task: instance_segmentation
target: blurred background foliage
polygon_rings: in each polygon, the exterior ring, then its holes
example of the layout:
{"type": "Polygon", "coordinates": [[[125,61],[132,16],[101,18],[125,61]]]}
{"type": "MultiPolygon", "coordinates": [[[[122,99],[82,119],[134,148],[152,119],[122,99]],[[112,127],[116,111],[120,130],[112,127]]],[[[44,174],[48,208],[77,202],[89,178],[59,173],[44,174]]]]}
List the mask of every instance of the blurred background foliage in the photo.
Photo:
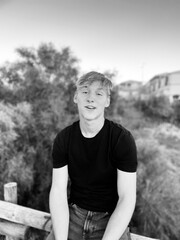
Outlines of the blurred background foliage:
{"type": "MultiPolygon", "coordinates": [[[[65,48],[58,50],[54,47],[52,43],[43,43],[37,49],[24,47],[16,49],[21,59],[15,62],[7,63],[0,67],[0,189],[0,198],[3,199],[3,184],[15,180],[18,184],[18,203],[22,205],[27,206],[44,211],[49,211],[48,205],[51,182],[52,161],[51,160],[51,148],[54,137],[60,130],[74,121],[78,118],[76,105],[73,102],[74,84],[79,76],[79,63],[77,58],[71,53],[70,48],[65,48]]],[[[148,100],[127,101],[120,97],[118,93],[118,88],[114,86],[111,97],[111,105],[106,112],[106,117],[119,123],[131,130],[135,138],[137,146],[139,164],[138,169],[137,202],[136,207],[131,223],[131,231],[139,234],[157,238],[164,240],[178,240],[180,235],[180,193],[179,189],[180,179],[180,148],[180,130],[179,126],[180,122],[180,102],[170,104],[166,97],[153,97],[148,100]]],[[[105,74],[112,79],[117,74],[107,70],[105,74]]]]}

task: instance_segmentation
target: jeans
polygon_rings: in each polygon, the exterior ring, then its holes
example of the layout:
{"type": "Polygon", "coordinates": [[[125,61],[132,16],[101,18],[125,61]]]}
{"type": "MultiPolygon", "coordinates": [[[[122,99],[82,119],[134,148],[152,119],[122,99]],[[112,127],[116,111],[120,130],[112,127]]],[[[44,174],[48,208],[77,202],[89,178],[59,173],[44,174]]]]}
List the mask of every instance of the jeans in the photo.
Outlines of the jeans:
{"type": "MultiPolygon", "coordinates": [[[[68,240],[101,240],[103,236],[105,229],[111,215],[107,212],[95,212],[86,210],[81,208],[75,204],[71,204],[69,205],[70,217],[68,238],[68,240]]],[[[129,229],[127,228],[124,233],[121,237],[120,240],[131,240],[129,229]]],[[[48,235],[47,240],[55,240],[55,239],[54,235],[52,230],[51,233],[48,235]]]]}

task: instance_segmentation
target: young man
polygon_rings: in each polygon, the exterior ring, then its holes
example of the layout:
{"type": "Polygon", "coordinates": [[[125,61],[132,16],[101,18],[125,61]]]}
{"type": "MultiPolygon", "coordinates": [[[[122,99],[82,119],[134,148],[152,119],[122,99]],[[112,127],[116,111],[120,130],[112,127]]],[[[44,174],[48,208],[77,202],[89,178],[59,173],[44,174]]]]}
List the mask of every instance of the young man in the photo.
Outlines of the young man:
{"type": "Polygon", "coordinates": [[[136,198],[136,178],[137,158],[135,142],[130,132],[120,125],[108,120],[104,116],[104,109],[110,105],[110,91],[112,87],[112,82],[102,74],[95,72],[91,72],[84,75],[77,81],[76,85],[77,89],[74,97],[74,101],[77,105],[79,114],[79,121],[75,122],[58,133],[55,139],[52,152],[53,162],[53,170],[52,185],[50,193],[50,210],[52,218],[53,230],[48,237],[48,239],[63,240],[80,240],[84,239],[101,240],[127,240],[131,238],[127,227],[132,216],[134,210],[136,198]],[[69,201],[67,198],[67,190],[68,176],[70,177],[71,183],[71,188],[69,201]]]}

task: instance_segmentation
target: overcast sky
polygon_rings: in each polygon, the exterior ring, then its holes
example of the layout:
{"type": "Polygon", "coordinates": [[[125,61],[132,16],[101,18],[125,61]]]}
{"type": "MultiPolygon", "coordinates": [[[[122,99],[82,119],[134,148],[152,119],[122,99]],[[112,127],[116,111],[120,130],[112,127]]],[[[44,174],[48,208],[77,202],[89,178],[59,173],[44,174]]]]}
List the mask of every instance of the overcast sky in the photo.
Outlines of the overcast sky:
{"type": "Polygon", "coordinates": [[[12,61],[17,58],[15,51],[16,48],[21,46],[30,47],[37,47],[43,42],[52,42],[59,50],[63,47],[68,46],[76,57],[80,60],[79,65],[82,73],[92,70],[102,71],[109,70],[118,72],[117,79],[117,83],[128,79],[147,81],[156,74],[180,70],[180,0],[0,0],[0,62],[1,66],[5,61],[12,61]]]}

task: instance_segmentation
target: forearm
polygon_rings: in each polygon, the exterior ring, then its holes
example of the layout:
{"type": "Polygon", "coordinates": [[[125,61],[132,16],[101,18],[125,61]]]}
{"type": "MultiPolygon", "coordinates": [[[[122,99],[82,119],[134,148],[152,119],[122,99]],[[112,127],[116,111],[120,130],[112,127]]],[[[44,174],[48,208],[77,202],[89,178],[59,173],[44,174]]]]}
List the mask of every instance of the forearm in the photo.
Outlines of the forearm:
{"type": "Polygon", "coordinates": [[[128,225],[130,221],[134,210],[135,204],[135,197],[127,199],[125,198],[119,200],[115,209],[113,213],[110,218],[108,223],[102,240],[118,240],[122,236],[128,225]]]}
{"type": "Polygon", "coordinates": [[[52,191],[50,194],[50,209],[53,227],[53,231],[55,236],[55,240],[67,240],[68,236],[69,220],[69,210],[68,206],[67,197],[65,196],[63,197],[56,193],[52,191]]]}

